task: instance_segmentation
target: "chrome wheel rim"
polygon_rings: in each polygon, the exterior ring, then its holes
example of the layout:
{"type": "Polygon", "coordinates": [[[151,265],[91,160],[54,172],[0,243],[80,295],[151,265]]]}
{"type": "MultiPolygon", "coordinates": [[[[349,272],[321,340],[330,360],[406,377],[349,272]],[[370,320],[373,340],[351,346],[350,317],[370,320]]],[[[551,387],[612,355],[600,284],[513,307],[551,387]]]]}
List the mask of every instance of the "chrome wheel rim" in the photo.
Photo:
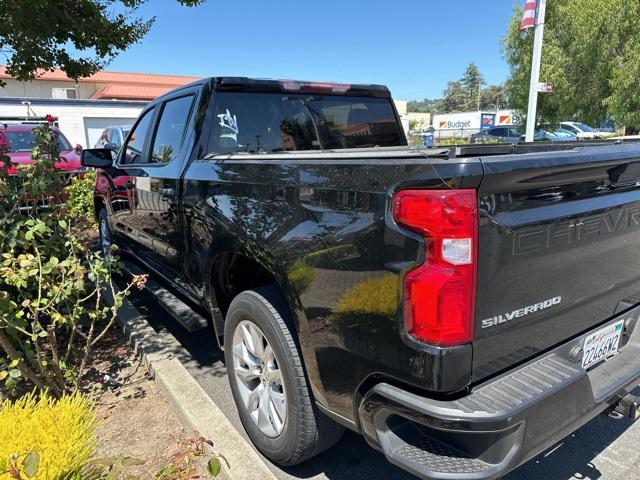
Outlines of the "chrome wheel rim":
{"type": "Polygon", "coordinates": [[[111,256],[111,245],[110,234],[108,226],[106,220],[102,219],[100,222],[100,239],[103,255],[105,259],[109,259],[111,256]]]}
{"type": "Polygon", "coordinates": [[[254,422],[262,433],[270,438],[274,438],[280,435],[284,429],[287,413],[286,393],[278,361],[272,347],[262,331],[257,325],[250,321],[242,321],[236,326],[233,338],[233,371],[238,389],[244,405],[254,422]]]}

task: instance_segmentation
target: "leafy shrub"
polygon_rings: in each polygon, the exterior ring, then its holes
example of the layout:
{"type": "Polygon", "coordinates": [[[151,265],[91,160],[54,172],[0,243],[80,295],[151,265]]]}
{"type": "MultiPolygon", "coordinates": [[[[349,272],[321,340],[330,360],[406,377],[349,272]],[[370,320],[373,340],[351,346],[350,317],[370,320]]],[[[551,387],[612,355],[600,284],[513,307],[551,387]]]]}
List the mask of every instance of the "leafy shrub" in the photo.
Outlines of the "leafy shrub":
{"type": "Polygon", "coordinates": [[[196,436],[181,443],[179,449],[171,458],[171,462],[155,474],[155,480],[188,480],[200,478],[196,466],[196,460],[201,457],[209,457],[206,463],[207,467],[207,473],[213,477],[217,477],[220,474],[222,467],[221,457],[226,463],[226,458],[219,454],[213,454],[209,451],[214,445],[212,441],[201,436],[196,436]]]}
{"type": "Polygon", "coordinates": [[[13,402],[6,400],[0,404],[0,476],[0,480],[15,478],[9,472],[13,462],[25,477],[45,480],[65,478],[73,478],[72,474],[77,474],[90,462],[96,446],[95,435],[97,420],[94,410],[86,398],[78,394],[62,397],[58,400],[43,394],[38,400],[34,394],[28,394],[13,402]],[[33,468],[33,462],[37,463],[34,477],[27,475],[29,468],[33,468]]]}
{"type": "Polygon", "coordinates": [[[469,139],[464,137],[455,136],[453,137],[438,139],[437,138],[435,142],[437,146],[447,146],[464,145],[469,144],[469,139]]]}
{"type": "Polygon", "coordinates": [[[408,140],[409,145],[412,146],[419,147],[423,147],[424,145],[424,141],[422,136],[414,134],[410,134],[408,140]]]}
{"type": "Polygon", "coordinates": [[[90,172],[81,177],[79,176],[74,177],[66,188],[67,202],[67,211],[69,219],[81,219],[87,222],[87,224],[95,228],[98,227],[95,218],[94,193],[96,180],[96,176],[95,172],[90,172]]]}
{"type": "Polygon", "coordinates": [[[113,325],[124,297],[134,285],[142,287],[145,277],[137,277],[121,291],[114,286],[111,276],[117,265],[117,257],[105,259],[98,253],[92,252],[83,240],[85,229],[84,222],[69,221],[70,216],[62,193],[66,185],[65,177],[55,166],[60,154],[54,133],[48,125],[34,129],[37,146],[32,153],[33,165],[20,166],[16,175],[8,175],[9,158],[4,156],[0,162],[0,274],[0,349],[8,358],[5,362],[0,356],[0,377],[8,391],[15,391],[19,381],[26,380],[40,390],[46,390],[55,396],[61,396],[64,392],[76,390],[85,371],[91,350],[113,325]],[[109,305],[104,301],[106,291],[114,302],[109,305]]]}

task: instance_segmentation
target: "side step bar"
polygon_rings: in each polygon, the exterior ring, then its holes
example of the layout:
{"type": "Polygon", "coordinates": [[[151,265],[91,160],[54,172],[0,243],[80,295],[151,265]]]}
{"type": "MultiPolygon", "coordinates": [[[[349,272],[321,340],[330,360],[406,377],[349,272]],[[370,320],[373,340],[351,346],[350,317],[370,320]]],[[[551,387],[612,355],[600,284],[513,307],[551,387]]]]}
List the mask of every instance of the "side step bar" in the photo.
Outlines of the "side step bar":
{"type": "MultiPolygon", "coordinates": [[[[149,277],[145,287],[145,291],[153,295],[161,307],[187,331],[191,333],[207,328],[208,324],[208,320],[204,317],[196,312],[187,304],[157,281],[150,276],[149,277]]],[[[130,275],[138,275],[146,273],[142,268],[133,262],[128,260],[122,260],[125,272],[130,275]]]]}

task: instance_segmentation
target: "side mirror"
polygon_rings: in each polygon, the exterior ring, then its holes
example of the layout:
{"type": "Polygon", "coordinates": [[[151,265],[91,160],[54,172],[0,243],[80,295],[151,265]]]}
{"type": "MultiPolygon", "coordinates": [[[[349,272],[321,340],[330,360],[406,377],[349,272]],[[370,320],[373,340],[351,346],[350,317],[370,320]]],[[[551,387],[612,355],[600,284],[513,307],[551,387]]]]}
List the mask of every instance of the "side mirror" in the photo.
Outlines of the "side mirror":
{"type": "Polygon", "coordinates": [[[113,162],[112,151],[107,148],[96,148],[94,149],[84,149],[81,154],[81,164],[82,166],[98,168],[106,168],[112,166],[113,162]]]}
{"type": "Polygon", "coordinates": [[[74,149],[75,153],[79,155],[80,155],[83,149],[82,145],[78,144],[77,144],[74,149]]]}

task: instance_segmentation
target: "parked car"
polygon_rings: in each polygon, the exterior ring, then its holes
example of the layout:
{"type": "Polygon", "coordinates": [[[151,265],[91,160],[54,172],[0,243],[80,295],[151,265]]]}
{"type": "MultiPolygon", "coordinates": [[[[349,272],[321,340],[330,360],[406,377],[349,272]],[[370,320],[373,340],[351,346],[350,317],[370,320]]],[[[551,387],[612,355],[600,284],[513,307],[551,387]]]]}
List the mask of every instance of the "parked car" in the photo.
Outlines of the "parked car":
{"type": "Polygon", "coordinates": [[[577,135],[574,133],[570,131],[563,128],[557,127],[554,131],[555,134],[566,141],[577,141],[578,139],[577,135]]]}
{"type": "Polygon", "coordinates": [[[640,240],[638,169],[639,143],[579,147],[566,143],[513,145],[461,146],[430,151],[408,147],[388,90],[382,86],[329,84],[222,77],[199,81],[161,96],[146,106],[114,163],[109,149],[84,150],[83,165],[99,168],[95,200],[101,245],[106,256],[119,244],[129,270],[152,273],[146,288],[189,332],[210,328],[211,340],[223,347],[232,394],[248,436],[266,457],[284,466],[303,462],[339,441],[344,426],[358,432],[393,463],[424,479],[497,479],[567,436],[600,413],[613,408],[635,419],[638,399],[629,394],[640,382],[640,278],[637,271],[640,240]]]}
{"type": "Polygon", "coordinates": [[[115,151],[119,150],[131,129],[131,125],[121,125],[119,126],[112,126],[105,128],[96,144],[95,144],[94,148],[107,148],[115,151]]]}
{"type": "Polygon", "coordinates": [[[558,142],[577,141],[577,137],[566,130],[560,129],[553,130],[537,129],[534,134],[534,141],[543,141],[558,142]]]}
{"type": "MultiPolygon", "coordinates": [[[[31,153],[35,146],[36,137],[33,131],[38,125],[36,124],[7,124],[0,126],[0,131],[6,139],[8,144],[8,148],[5,154],[10,158],[12,164],[17,165],[32,164],[31,153]]],[[[80,160],[80,156],[83,146],[77,145],[73,148],[71,144],[60,130],[55,125],[52,129],[56,134],[61,157],[61,161],[56,164],[56,168],[71,173],[82,171],[80,160]]],[[[17,171],[14,167],[8,170],[11,175],[17,171]]]]}
{"type": "Polygon", "coordinates": [[[598,139],[611,137],[615,135],[614,133],[611,133],[599,131],[583,123],[577,122],[560,122],[560,128],[569,131],[577,136],[578,140],[591,139],[598,139]]]}
{"type": "MultiPolygon", "coordinates": [[[[489,141],[504,143],[517,143],[525,141],[525,134],[516,127],[491,127],[472,135],[470,139],[471,143],[485,143],[489,141]]],[[[550,141],[554,142],[575,140],[577,138],[569,132],[559,131],[557,130],[553,131],[542,129],[537,129],[534,134],[534,141],[550,141]]]]}
{"type": "Polygon", "coordinates": [[[489,141],[505,143],[517,143],[523,140],[523,134],[515,127],[504,127],[501,126],[497,127],[493,127],[481,130],[481,131],[470,136],[470,143],[483,143],[489,141]]]}

